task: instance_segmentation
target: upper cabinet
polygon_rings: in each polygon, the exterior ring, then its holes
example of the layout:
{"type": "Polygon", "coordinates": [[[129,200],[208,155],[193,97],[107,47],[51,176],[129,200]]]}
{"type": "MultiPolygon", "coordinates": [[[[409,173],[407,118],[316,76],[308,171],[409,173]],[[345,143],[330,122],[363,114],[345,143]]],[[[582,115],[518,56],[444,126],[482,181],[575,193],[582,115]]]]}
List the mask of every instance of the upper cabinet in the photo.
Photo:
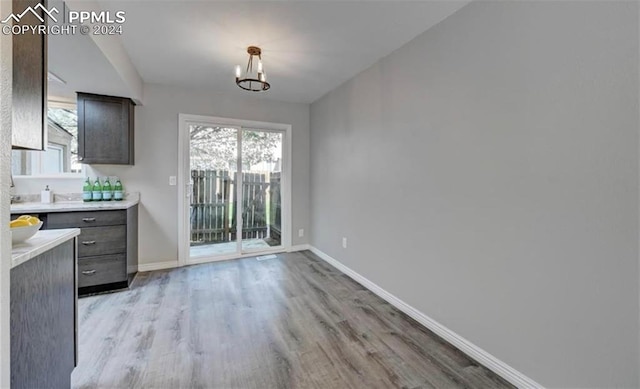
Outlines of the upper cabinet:
{"type": "Polygon", "coordinates": [[[134,102],[129,98],[106,96],[84,93],[77,93],[78,132],[78,158],[81,163],[88,164],[111,164],[134,165],[134,102]]]}
{"type": "MultiPolygon", "coordinates": [[[[44,150],[46,143],[45,133],[46,125],[47,79],[47,34],[38,34],[25,33],[13,35],[13,89],[12,96],[13,100],[12,119],[12,148],[19,149],[44,150]]],[[[26,0],[12,0],[13,14],[20,14],[30,6],[46,21],[42,7],[35,7],[38,3],[46,7],[46,1],[26,0]]],[[[46,23],[38,19],[34,13],[28,12],[13,24],[34,26],[46,23]]]]}

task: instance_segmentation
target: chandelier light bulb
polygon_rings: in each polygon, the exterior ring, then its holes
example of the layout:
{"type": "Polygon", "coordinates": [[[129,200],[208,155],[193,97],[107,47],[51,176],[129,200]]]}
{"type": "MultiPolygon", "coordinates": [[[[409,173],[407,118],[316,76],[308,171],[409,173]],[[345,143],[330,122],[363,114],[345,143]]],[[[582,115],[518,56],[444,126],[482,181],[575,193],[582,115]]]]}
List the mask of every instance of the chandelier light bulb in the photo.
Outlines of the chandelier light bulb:
{"type": "Polygon", "coordinates": [[[240,78],[241,76],[241,69],[240,65],[236,65],[235,70],[235,74],[236,78],[240,78]]]}
{"type": "Polygon", "coordinates": [[[258,63],[258,73],[263,73],[263,65],[261,60],[259,60],[258,63]]]}

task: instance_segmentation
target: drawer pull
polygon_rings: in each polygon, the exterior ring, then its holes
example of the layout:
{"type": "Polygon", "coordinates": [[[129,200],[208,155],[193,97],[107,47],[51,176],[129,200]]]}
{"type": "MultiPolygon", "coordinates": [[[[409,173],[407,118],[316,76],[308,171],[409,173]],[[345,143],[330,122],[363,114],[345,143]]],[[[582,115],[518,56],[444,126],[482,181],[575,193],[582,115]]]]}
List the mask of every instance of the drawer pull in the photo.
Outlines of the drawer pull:
{"type": "Polygon", "coordinates": [[[94,240],[90,241],[83,241],[82,244],[86,246],[91,245],[97,244],[96,243],[96,241],[94,240]]]}
{"type": "Polygon", "coordinates": [[[87,217],[82,219],[83,222],[92,222],[96,221],[96,218],[94,217],[87,217]]]}
{"type": "Polygon", "coordinates": [[[95,274],[96,272],[95,268],[94,270],[82,271],[83,276],[84,275],[91,276],[95,274]]]}

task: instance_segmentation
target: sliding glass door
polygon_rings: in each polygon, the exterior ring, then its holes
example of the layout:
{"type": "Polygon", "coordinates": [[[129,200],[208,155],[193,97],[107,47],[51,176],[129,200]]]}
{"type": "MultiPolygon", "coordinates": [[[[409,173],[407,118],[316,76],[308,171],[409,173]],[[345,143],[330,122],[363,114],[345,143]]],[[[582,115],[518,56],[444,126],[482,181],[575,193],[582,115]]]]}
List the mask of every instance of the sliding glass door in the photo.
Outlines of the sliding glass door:
{"type": "Polygon", "coordinates": [[[282,216],[283,150],[285,133],[280,131],[224,125],[204,122],[187,122],[188,136],[188,182],[187,186],[188,210],[188,232],[189,238],[188,263],[230,258],[244,254],[268,252],[282,247],[283,220],[282,216]]]}
{"type": "Polygon", "coordinates": [[[237,220],[236,216],[237,202],[236,188],[238,167],[238,136],[241,130],[233,127],[210,125],[202,123],[189,125],[190,185],[191,190],[189,215],[190,227],[190,258],[227,255],[237,253],[238,249],[237,220]]]}
{"type": "Polygon", "coordinates": [[[282,133],[253,129],[242,129],[242,192],[239,197],[242,201],[242,252],[259,251],[263,249],[281,245],[281,193],[282,157],[282,133]]]}

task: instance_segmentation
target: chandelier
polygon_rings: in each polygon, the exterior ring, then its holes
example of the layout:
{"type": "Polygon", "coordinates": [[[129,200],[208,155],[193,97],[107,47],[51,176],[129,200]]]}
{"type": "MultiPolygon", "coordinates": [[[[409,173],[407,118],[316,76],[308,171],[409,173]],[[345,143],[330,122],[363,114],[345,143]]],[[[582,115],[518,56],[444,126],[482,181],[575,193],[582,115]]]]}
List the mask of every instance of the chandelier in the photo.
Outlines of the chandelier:
{"type": "Polygon", "coordinates": [[[235,69],[236,84],[242,89],[256,92],[270,90],[270,85],[266,80],[266,76],[261,59],[261,48],[254,46],[249,46],[247,49],[247,53],[249,54],[249,58],[244,76],[242,78],[242,70],[239,64],[235,69]],[[257,62],[256,69],[254,72],[254,57],[257,57],[257,62]]]}

